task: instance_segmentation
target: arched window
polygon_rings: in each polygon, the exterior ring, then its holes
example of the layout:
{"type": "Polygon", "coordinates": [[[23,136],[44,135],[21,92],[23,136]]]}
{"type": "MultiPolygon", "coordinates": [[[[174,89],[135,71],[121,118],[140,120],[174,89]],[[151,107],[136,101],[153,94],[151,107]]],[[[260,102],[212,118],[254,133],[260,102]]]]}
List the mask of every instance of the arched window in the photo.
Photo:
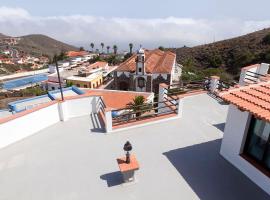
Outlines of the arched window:
{"type": "Polygon", "coordinates": [[[138,80],[138,87],[141,88],[145,87],[145,79],[141,77],[139,77],[138,80]]]}

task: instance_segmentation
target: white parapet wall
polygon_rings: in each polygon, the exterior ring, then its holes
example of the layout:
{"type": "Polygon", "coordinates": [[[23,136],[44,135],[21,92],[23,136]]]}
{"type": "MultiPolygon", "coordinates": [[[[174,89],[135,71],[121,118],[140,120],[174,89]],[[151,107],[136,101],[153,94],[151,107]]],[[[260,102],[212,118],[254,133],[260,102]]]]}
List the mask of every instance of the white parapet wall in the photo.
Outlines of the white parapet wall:
{"type": "Polygon", "coordinates": [[[7,146],[22,139],[34,134],[41,130],[54,124],[58,122],[59,122],[58,105],[54,104],[49,106],[22,116],[6,122],[1,124],[0,125],[0,148],[6,147],[7,146]]]}
{"type": "Polygon", "coordinates": [[[230,105],[229,108],[223,137],[222,142],[220,153],[221,155],[236,167],[252,180],[255,183],[264,190],[270,195],[270,178],[268,177],[247,161],[241,156],[243,152],[244,145],[246,140],[247,129],[248,129],[251,116],[250,113],[240,111],[235,105],[230,105]]]}
{"type": "Polygon", "coordinates": [[[65,101],[64,104],[65,104],[64,109],[66,110],[64,113],[64,119],[66,120],[70,118],[83,116],[85,115],[89,115],[96,110],[96,98],[99,98],[97,97],[82,97],[84,98],[73,99],[65,101]]]}
{"type": "Polygon", "coordinates": [[[38,132],[44,129],[61,121],[65,121],[71,118],[89,115],[92,113],[97,111],[97,103],[98,96],[93,96],[89,97],[84,97],[76,99],[70,99],[66,101],[62,102],[53,102],[52,104],[31,110],[23,111],[27,113],[19,113],[15,115],[10,119],[5,122],[0,123],[0,149],[21,140],[38,132]]]}

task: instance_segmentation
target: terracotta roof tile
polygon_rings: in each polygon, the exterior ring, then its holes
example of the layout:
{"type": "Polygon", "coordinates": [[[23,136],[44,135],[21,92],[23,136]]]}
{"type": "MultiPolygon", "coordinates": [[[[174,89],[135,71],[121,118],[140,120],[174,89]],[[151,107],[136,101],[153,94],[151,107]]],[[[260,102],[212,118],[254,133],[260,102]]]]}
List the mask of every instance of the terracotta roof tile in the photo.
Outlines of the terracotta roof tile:
{"type": "Polygon", "coordinates": [[[269,122],[270,122],[270,81],[262,83],[260,83],[242,87],[236,89],[232,89],[228,91],[219,94],[220,97],[225,101],[232,104],[236,105],[239,109],[247,111],[253,114],[257,117],[269,122]]]}
{"type": "MultiPolygon", "coordinates": [[[[175,61],[176,55],[173,53],[169,51],[162,51],[158,49],[154,49],[156,50],[145,50],[145,62],[146,72],[149,73],[163,73],[170,74],[174,63],[175,61]]],[[[134,55],[124,62],[118,67],[116,71],[122,71],[135,72],[136,70],[136,61],[135,61],[137,56],[135,53],[134,55]]]]}
{"type": "Polygon", "coordinates": [[[151,94],[151,93],[138,92],[128,91],[119,91],[101,90],[96,90],[92,89],[87,91],[86,90],[86,95],[101,96],[102,96],[103,100],[107,107],[115,109],[119,109],[125,107],[129,103],[137,96],[144,96],[146,100],[151,94]]]}
{"type": "Polygon", "coordinates": [[[85,51],[70,51],[66,53],[68,57],[74,57],[87,55],[87,52],[85,51]]]}

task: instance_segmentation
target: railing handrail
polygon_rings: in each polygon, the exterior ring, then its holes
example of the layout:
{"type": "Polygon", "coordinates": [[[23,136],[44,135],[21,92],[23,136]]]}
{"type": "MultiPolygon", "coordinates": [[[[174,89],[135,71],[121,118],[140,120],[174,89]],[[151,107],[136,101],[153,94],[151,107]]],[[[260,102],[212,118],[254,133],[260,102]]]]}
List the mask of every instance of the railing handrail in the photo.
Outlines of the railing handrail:
{"type": "Polygon", "coordinates": [[[266,77],[266,75],[261,74],[254,72],[250,71],[246,71],[246,74],[248,72],[249,73],[256,74],[254,75],[266,77]]]}
{"type": "Polygon", "coordinates": [[[119,120],[119,118],[117,122],[113,122],[114,125],[118,125],[124,123],[126,123],[132,121],[137,121],[137,119],[146,118],[148,118],[154,116],[156,117],[158,115],[160,116],[165,114],[169,114],[176,113],[177,109],[173,109],[175,110],[170,110],[169,112],[165,112],[153,113],[147,115],[143,115],[136,117],[134,117],[130,119],[125,120],[127,119],[119,120]]]}
{"type": "Polygon", "coordinates": [[[152,110],[156,110],[169,107],[173,106],[177,106],[179,104],[177,103],[178,104],[168,105],[162,106],[149,108],[147,109],[136,111],[129,112],[124,114],[121,114],[117,116],[113,117],[113,119],[115,119],[120,118],[124,116],[131,115],[144,112],[150,111],[152,110]]]}

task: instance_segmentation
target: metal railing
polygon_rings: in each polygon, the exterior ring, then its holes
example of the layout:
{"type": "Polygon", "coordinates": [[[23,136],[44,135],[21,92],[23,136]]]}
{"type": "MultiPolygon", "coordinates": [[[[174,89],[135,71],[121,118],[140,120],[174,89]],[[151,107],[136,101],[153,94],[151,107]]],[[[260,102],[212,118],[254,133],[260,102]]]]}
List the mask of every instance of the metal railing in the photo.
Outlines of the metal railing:
{"type": "Polygon", "coordinates": [[[112,116],[112,122],[113,126],[119,125],[127,123],[134,122],[147,119],[170,114],[177,113],[178,106],[179,102],[177,98],[172,100],[167,100],[159,102],[155,102],[137,106],[128,106],[124,108],[113,110],[112,113],[115,112],[122,113],[115,116],[112,116]]]}
{"type": "Polygon", "coordinates": [[[254,83],[257,83],[260,78],[265,77],[267,76],[265,75],[250,71],[246,71],[244,80],[246,80],[250,81],[254,83]]]}

